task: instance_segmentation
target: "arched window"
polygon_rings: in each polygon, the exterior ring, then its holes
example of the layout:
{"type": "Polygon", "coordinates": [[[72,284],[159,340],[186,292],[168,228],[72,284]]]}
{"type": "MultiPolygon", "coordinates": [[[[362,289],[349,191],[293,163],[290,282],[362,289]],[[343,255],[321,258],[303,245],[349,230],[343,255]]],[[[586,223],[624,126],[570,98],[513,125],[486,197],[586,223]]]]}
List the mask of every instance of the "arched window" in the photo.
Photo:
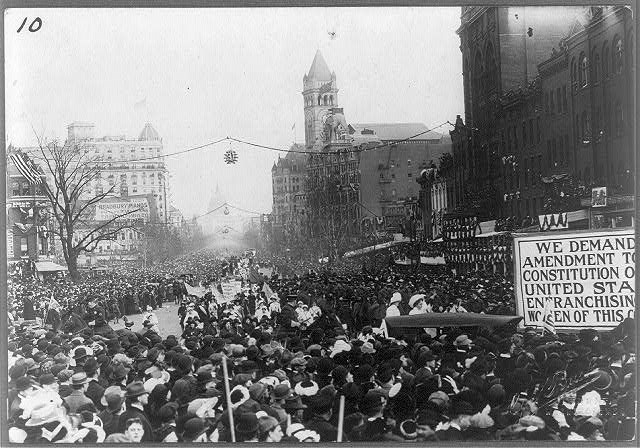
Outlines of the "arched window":
{"type": "Polygon", "coordinates": [[[590,139],[591,130],[590,119],[589,115],[587,111],[583,111],[581,120],[582,124],[582,131],[583,129],[582,139],[583,143],[589,143],[590,139]]]}
{"type": "Polygon", "coordinates": [[[335,104],[332,102],[334,101],[333,99],[333,95],[330,95],[329,98],[330,105],[331,105],[335,104]]]}
{"type": "Polygon", "coordinates": [[[623,43],[621,37],[616,36],[613,41],[613,70],[616,75],[622,73],[623,65],[623,43]]]}
{"type": "Polygon", "coordinates": [[[497,84],[497,70],[494,51],[493,47],[490,43],[487,48],[486,57],[486,67],[487,89],[492,90],[497,84]]]}
{"type": "Polygon", "coordinates": [[[579,76],[580,86],[583,87],[587,85],[588,81],[588,61],[587,56],[583,53],[582,52],[579,59],[580,61],[580,69],[579,76]]]}
{"type": "Polygon", "coordinates": [[[577,67],[576,63],[575,58],[573,58],[571,64],[571,83],[574,88],[575,89],[577,81],[577,67]]]}
{"type": "Polygon", "coordinates": [[[593,71],[592,76],[593,82],[594,84],[599,82],[600,74],[600,56],[594,48],[593,65],[593,71]]]}
{"type": "Polygon", "coordinates": [[[317,102],[319,106],[320,104],[321,106],[321,96],[318,96],[317,102]]]}
{"type": "Polygon", "coordinates": [[[606,41],[603,45],[602,58],[602,75],[603,79],[607,79],[609,77],[610,67],[609,51],[609,47],[607,42],[606,41]]]}
{"type": "Polygon", "coordinates": [[[474,71],[473,75],[474,79],[474,91],[478,94],[482,95],[484,88],[483,78],[484,72],[483,74],[482,56],[480,52],[478,51],[475,58],[474,65],[474,71]]]}
{"type": "Polygon", "coordinates": [[[131,177],[131,184],[133,185],[137,185],[137,180],[138,182],[137,175],[138,174],[133,174],[131,177]]]}

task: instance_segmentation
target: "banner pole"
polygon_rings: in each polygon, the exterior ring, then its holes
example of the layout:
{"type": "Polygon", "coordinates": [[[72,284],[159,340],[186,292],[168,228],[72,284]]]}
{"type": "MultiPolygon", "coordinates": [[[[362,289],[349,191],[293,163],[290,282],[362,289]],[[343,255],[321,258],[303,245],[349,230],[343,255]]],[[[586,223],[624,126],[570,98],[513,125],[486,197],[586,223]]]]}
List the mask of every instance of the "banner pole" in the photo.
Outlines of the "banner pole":
{"type": "Polygon", "coordinates": [[[231,436],[231,440],[234,444],[236,442],[235,433],[233,412],[230,394],[229,379],[227,364],[227,357],[225,356],[222,361],[223,361],[223,370],[225,391],[226,393],[227,408],[229,416],[229,421],[231,436]]]}
{"type": "Polygon", "coordinates": [[[342,442],[343,431],[344,419],[345,401],[345,397],[346,396],[342,395],[340,396],[339,409],[338,424],[337,433],[337,442],[342,442]]]}

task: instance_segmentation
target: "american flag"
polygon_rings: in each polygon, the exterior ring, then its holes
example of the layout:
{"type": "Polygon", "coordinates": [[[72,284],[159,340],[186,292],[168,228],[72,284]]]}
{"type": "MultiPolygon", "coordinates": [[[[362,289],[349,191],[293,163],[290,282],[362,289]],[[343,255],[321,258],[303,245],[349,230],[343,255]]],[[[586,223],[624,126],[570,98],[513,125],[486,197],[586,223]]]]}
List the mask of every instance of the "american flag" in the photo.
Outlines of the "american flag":
{"type": "Polygon", "coordinates": [[[42,184],[42,180],[41,175],[38,170],[34,163],[29,159],[27,155],[18,152],[10,155],[11,159],[14,164],[19,171],[29,182],[31,184],[37,185],[42,184]]]}

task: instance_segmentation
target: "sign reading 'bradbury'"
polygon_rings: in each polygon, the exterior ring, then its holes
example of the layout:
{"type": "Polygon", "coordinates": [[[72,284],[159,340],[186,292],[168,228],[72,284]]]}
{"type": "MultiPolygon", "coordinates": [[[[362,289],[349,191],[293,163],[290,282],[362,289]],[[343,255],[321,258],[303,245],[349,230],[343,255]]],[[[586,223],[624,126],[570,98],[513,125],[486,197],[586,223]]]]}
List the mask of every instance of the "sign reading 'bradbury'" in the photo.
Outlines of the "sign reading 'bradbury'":
{"type": "Polygon", "coordinates": [[[634,317],[635,303],[635,241],[633,229],[616,230],[608,229],[596,232],[523,235],[514,236],[514,265],[515,271],[517,308],[525,326],[540,326],[545,303],[549,299],[556,328],[608,328],[616,326],[627,317],[634,317]]]}

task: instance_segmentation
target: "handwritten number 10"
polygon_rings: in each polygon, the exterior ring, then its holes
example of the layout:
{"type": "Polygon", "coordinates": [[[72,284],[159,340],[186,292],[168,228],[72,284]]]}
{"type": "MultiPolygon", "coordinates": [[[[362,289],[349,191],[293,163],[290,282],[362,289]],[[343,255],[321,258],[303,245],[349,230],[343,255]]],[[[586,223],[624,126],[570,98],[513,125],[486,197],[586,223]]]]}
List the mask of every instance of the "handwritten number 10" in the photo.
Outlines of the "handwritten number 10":
{"type": "MultiPolygon", "coordinates": [[[[27,29],[31,32],[37,32],[42,26],[42,20],[38,17],[31,22],[31,23],[27,29]]],[[[20,33],[24,26],[25,26],[27,19],[27,17],[25,17],[20,27],[18,28],[17,33],[20,33]]]]}

